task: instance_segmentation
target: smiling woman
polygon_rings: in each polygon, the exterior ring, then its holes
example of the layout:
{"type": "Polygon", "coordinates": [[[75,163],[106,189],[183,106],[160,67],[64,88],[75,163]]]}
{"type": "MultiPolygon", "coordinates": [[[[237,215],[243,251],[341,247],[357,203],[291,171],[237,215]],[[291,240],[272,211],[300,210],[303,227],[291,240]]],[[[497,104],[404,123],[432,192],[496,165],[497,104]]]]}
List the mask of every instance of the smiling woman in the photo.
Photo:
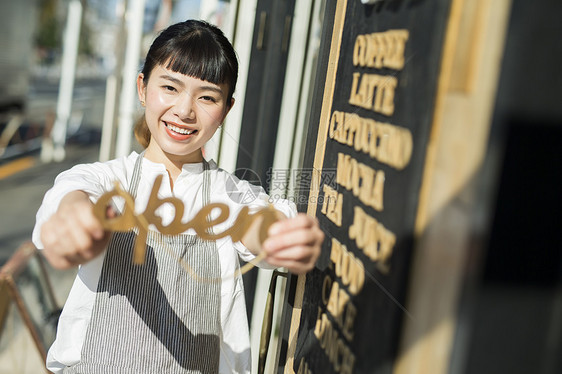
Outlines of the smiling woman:
{"type": "Polygon", "coordinates": [[[80,265],[77,277],[59,321],[57,337],[48,354],[47,367],[54,373],[98,373],[103,371],[141,373],[250,373],[250,343],[239,257],[247,262],[263,259],[259,266],[284,267],[296,273],[304,273],[313,267],[318,257],[323,236],[315,220],[305,215],[296,215],[295,205],[279,199],[272,205],[264,191],[218,168],[214,160],[204,160],[201,149],[216,131],[233,105],[238,63],[233,48],[218,28],[201,21],[187,21],[169,27],[158,36],[149,50],[143,70],[137,77],[138,97],[145,109],[144,119],[135,127],[135,134],[146,151],[102,163],[78,165],[58,176],[52,189],[48,191],[38,214],[32,240],[54,267],[63,268],[80,265]],[[231,198],[232,183],[241,194],[256,197],[244,202],[231,198]],[[122,230],[104,224],[106,216],[113,222],[135,221],[122,230]],[[126,193],[108,198],[105,194],[118,184],[126,193]],[[261,211],[275,217],[289,218],[272,223],[261,211]],[[188,263],[193,272],[186,272],[182,265],[188,263]],[[102,214],[96,214],[94,205],[102,207],[102,214]],[[221,219],[216,218],[217,209],[221,209],[221,219]],[[139,252],[140,261],[132,261],[139,252]]]}
{"type": "MultiPolygon", "coordinates": [[[[210,89],[222,91],[218,86],[225,83],[227,88],[226,97],[226,102],[230,103],[229,108],[233,103],[232,98],[235,90],[238,76],[238,62],[236,54],[229,41],[223,36],[221,31],[217,28],[210,34],[202,25],[195,21],[186,21],[190,27],[189,32],[182,31],[180,24],[173,25],[162,32],[149,49],[141,75],[145,86],[147,86],[153,71],[157,66],[161,66],[167,71],[178,73],[184,76],[197,78],[210,84],[210,89]]],[[[135,135],[140,144],[147,148],[150,138],[150,133],[143,116],[135,127],[135,135]]],[[[172,74],[169,83],[179,84],[182,80],[172,74]]],[[[170,85],[169,88],[175,89],[174,85],[170,85]]],[[[210,27],[214,26],[206,24],[210,27]]]]}
{"type": "Polygon", "coordinates": [[[227,100],[228,88],[226,84],[215,84],[174,71],[157,64],[147,81],[143,73],[139,74],[137,81],[139,99],[145,103],[145,122],[151,136],[144,156],[154,162],[162,162],[167,165],[172,184],[181,172],[182,165],[187,162],[199,162],[203,160],[201,149],[212,136],[223,121],[232,105],[233,99],[227,100]]]}

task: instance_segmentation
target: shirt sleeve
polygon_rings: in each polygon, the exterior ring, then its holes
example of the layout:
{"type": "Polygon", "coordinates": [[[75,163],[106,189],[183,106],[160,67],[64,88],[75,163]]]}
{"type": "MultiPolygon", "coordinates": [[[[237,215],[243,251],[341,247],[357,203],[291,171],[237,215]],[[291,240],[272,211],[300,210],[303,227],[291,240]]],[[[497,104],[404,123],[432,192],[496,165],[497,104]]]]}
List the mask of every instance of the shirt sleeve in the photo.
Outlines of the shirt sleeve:
{"type": "Polygon", "coordinates": [[[37,248],[42,249],[43,245],[40,239],[40,231],[43,224],[56,212],[63,197],[69,193],[75,191],[82,191],[88,194],[93,203],[110,187],[111,182],[104,171],[104,166],[100,163],[94,164],[85,164],[77,165],[70,169],[59,174],[56,178],[53,187],[46,192],[41,205],[36,215],[36,221],[32,235],[32,241],[37,248]]]}
{"type": "MultiPolygon", "coordinates": [[[[287,218],[294,218],[297,214],[296,205],[289,200],[283,199],[272,199],[267,195],[262,187],[255,186],[246,181],[235,179],[235,188],[236,194],[232,194],[232,192],[227,190],[230,199],[237,203],[235,209],[232,215],[230,224],[233,224],[243,206],[249,206],[250,213],[254,213],[261,209],[266,207],[270,204],[287,218]]],[[[253,260],[256,256],[240,242],[235,242],[233,244],[241,259],[247,262],[253,260]]],[[[264,268],[276,268],[263,261],[257,265],[264,268]]]]}

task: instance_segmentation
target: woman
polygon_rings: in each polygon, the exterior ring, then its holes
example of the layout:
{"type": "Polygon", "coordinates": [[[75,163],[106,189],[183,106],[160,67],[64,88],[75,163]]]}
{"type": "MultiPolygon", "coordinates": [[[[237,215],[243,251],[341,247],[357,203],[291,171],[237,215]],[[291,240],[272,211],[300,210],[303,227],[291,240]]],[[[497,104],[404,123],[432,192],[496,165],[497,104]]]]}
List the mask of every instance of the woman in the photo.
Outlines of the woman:
{"type": "MultiPolygon", "coordinates": [[[[238,191],[252,191],[252,186],[217,168],[215,162],[204,160],[201,149],[222,123],[234,103],[233,94],[236,85],[238,65],[234,49],[219,29],[204,22],[191,20],[171,26],[160,34],[152,44],[137,82],[139,100],[145,108],[145,117],[135,129],[135,136],[145,148],[145,152],[102,163],[78,165],[58,176],[52,189],[48,191],[39,210],[33,236],[35,243],[52,265],[59,268],[81,265],[59,321],[56,340],[50,349],[47,360],[48,369],[57,373],[248,373],[250,369],[249,337],[241,276],[233,276],[239,267],[238,256],[250,261],[261,249],[265,254],[263,266],[285,267],[298,274],[312,269],[319,254],[323,235],[315,220],[303,214],[297,215],[293,205],[285,201],[276,201],[274,207],[287,218],[270,226],[268,239],[261,245],[252,231],[236,244],[227,238],[211,242],[202,240],[189,231],[181,235],[171,237],[152,231],[148,235],[145,265],[133,265],[131,258],[136,235],[134,231],[123,233],[106,233],[93,212],[93,203],[117,181],[135,198],[135,205],[141,211],[146,205],[156,177],[165,175],[158,196],[180,198],[185,206],[184,223],[209,202],[227,203],[231,212],[230,218],[216,229],[219,233],[230,226],[243,206],[229,198],[228,184],[234,182],[238,191]],[[180,261],[186,261],[198,276],[192,278],[181,265],[180,261]],[[220,283],[201,279],[223,279],[220,283]]],[[[165,225],[172,221],[176,213],[168,203],[157,210],[165,225]]],[[[266,206],[269,198],[262,190],[249,206],[253,210],[266,206]]],[[[124,207],[117,205],[115,215],[124,207]]]]}

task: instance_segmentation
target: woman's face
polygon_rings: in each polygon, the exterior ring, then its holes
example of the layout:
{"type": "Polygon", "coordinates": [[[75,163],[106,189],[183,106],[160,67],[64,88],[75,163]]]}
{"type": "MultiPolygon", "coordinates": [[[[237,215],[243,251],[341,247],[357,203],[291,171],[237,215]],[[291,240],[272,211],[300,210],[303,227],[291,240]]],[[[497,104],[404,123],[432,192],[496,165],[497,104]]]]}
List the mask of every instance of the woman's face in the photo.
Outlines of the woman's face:
{"type": "Polygon", "coordinates": [[[215,84],[170,70],[158,64],[152,71],[146,86],[143,79],[143,74],[139,74],[137,81],[138,94],[141,102],[145,102],[145,112],[146,122],[151,134],[151,139],[146,151],[146,157],[156,162],[163,162],[163,157],[181,164],[185,163],[202,162],[201,148],[211,138],[226,116],[234,101],[227,102],[228,90],[228,84],[215,84]]]}

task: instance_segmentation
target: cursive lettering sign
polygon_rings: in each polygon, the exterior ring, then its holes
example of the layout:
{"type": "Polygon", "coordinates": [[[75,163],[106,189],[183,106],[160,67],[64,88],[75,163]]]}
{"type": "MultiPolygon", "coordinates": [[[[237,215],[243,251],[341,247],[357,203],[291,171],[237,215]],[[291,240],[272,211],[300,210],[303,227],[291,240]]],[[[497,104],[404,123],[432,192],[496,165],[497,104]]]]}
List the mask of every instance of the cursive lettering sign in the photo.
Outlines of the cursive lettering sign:
{"type": "Polygon", "coordinates": [[[267,236],[267,229],[280,218],[280,213],[270,205],[253,213],[249,213],[249,206],[244,206],[231,227],[219,233],[215,233],[213,228],[227,220],[230,212],[228,205],[221,203],[212,203],[205,205],[189,222],[182,222],[184,207],[183,201],[175,197],[159,198],[158,194],[163,176],[161,175],[156,178],[145,210],[140,214],[135,214],[135,203],[133,197],[121,188],[116,181],[114,189],[103,194],[94,205],[94,213],[106,230],[122,232],[129,231],[136,227],[139,233],[136,239],[133,257],[134,264],[144,264],[146,252],[146,240],[149,229],[149,225],[153,225],[158,231],[165,235],[178,235],[192,228],[200,238],[211,241],[230,236],[234,243],[241,240],[256,220],[260,223],[259,236],[259,242],[263,243],[267,236]],[[172,204],[175,210],[175,216],[168,225],[164,225],[161,217],[155,213],[158,208],[165,204],[172,204]],[[115,217],[108,217],[106,213],[114,197],[124,198],[125,204],[123,212],[115,217]],[[216,214],[210,214],[218,210],[216,214]]]}

